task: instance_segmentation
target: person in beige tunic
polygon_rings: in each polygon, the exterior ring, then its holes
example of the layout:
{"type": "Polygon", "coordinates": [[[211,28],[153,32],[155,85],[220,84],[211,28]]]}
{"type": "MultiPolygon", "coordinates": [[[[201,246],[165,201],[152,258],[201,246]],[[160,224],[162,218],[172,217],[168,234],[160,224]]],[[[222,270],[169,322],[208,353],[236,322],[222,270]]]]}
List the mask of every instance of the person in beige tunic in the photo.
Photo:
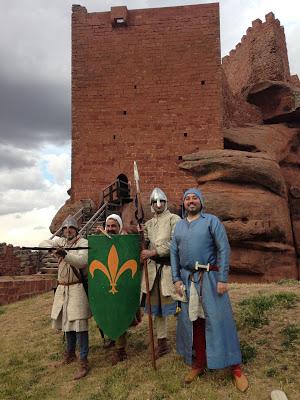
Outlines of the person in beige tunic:
{"type": "Polygon", "coordinates": [[[76,342],[78,343],[80,351],[80,364],[78,372],[74,375],[74,379],[79,379],[85,376],[88,372],[88,354],[89,350],[88,333],[88,320],[91,316],[87,295],[82,282],[86,279],[88,259],[88,250],[84,249],[67,251],[63,248],[70,247],[75,249],[78,247],[88,247],[88,241],[78,235],[78,227],[77,222],[73,217],[69,216],[62,224],[62,237],[51,240],[46,240],[40,243],[40,247],[55,247],[56,249],[51,251],[58,259],[58,284],[55,295],[51,313],[52,323],[53,328],[64,331],[66,338],[66,351],[63,358],[62,364],[68,364],[76,360],[76,342]]]}
{"type": "MultiPolygon", "coordinates": [[[[142,261],[147,260],[151,306],[151,312],[154,316],[157,334],[157,341],[156,358],[161,357],[169,352],[169,348],[167,342],[167,315],[175,315],[177,303],[173,300],[172,295],[175,296],[175,291],[172,279],[169,255],[170,244],[172,239],[176,223],[180,220],[179,216],[170,212],[167,207],[167,198],[164,192],[159,188],[155,188],[150,197],[151,210],[154,212],[154,217],[146,222],[144,229],[144,237],[148,245],[148,249],[142,250],[141,255],[142,261]]],[[[142,293],[146,293],[145,277],[143,271],[142,286],[142,293]]],[[[146,305],[145,312],[148,312],[146,305]]]]}

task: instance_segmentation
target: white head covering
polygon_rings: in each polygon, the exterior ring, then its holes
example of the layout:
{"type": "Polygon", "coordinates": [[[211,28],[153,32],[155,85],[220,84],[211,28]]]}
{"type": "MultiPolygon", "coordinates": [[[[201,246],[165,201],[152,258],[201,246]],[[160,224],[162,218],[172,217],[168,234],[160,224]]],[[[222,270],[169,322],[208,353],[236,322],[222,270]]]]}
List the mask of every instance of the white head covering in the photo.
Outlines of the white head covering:
{"type": "Polygon", "coordinates": [[[119,225],[120,228],[118,233],[120,234],[121,233],[123,228],[123,224],[122,220],[120,216],[116,214],[113,214],[109,215],[106,219],[106,224],[108,220],[111,219],[115,220],[119,225]]]}

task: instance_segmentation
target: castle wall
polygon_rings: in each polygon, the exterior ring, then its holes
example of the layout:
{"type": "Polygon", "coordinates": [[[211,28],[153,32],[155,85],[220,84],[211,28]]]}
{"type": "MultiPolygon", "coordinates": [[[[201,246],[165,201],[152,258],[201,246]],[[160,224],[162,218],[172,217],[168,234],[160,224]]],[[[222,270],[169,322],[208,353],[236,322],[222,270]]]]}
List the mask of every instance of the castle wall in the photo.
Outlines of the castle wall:
{"type": "Polygon", "coordinates": [[[22,275],[33,274],[37,272],[38,259],[38,255],[36,252],[34,253],[29,250],[23,250],[19,247],[15,247],[12,245],[4,243],[0,243],[0,276],[10,275],[13,276],[22,275]]]}
{"type": "Polygon", "coordinates": [[[236,48],[230,52],[229,56],[225,56],[222,60],[222,66],[233,94],[241,93],[250,86],[265,80],[289,82],[291,80],[289,66],[285,36],[284,29],[279,20],[277,20],[272,12],[266,15],[266,21],[262,22],[259,18],[252,22],[252,27],[248,28],[246,34],[242,37],[241,42],[237,44],[236,48]]]}
{"type": "Polygon", "coordinates": [[[194,178],[176,168],[183,155],[206,149],[223,149],[223,139],[221,133],[222,110],[221,101],[219,6],[215,3],[190,6],[137,10],[129,10],[125,7],[112,7],[111,12],[88,13],[84,7],[73,5],[72,29],[72,201],[90,197],[98,204],[100,191],[115,180],[123,172],[131,182],[133,178],[133,161],[137,160],[143,191],[147,197],[155,185],[166,191],[170,200],[178,202],[184,189],[195,184],[194,178]]]}
{"type": "Polygon", "coordinates": [[[3,305],[27,298],[43,293],[51,291],[56,284],[56,279],[52,278],[48,276],[34,275],[35,276],[12,277],[6,276],[4,277],[0,277],[0,305],[3,305]]]}

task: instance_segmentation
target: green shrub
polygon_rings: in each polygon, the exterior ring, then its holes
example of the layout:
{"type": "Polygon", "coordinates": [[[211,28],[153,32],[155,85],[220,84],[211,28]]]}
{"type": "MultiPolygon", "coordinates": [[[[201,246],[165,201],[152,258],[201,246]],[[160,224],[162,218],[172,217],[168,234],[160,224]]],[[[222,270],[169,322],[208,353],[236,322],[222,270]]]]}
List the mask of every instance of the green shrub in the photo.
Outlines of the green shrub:
{"type": "Polygon", "coordinates": [[[284,336],[284,340],[282,342],[282,346],[286,348],[289,348],[294,346],[294,342],[298,340],[300,335],[300,327],[294,324],[290,324],[285,327],[285,328],[281,330],[281,334],[284,336]]]}

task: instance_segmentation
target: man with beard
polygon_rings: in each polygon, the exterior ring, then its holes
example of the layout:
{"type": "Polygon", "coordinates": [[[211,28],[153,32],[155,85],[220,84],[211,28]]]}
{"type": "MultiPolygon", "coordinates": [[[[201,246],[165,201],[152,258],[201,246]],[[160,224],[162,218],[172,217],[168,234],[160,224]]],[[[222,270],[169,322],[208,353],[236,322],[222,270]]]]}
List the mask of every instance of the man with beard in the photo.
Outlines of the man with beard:
{"type": "MultiPolygon", "coordinates": [[[[127,335],[125,331],[116,341],[109,339],[108,345],[106,346],[107,348],[115,346],[115,350],[112,356],[111,362],[114,366],[119,362],[124,361],[127,357],[126,349],[127,339],[126,337],[127,335]]],[[[123,229],[123,224],[122,220],[120,216],[116,214],[111,214],[106,218],[105,229],[106,233],[110,235],[119,234],[124,234],[123,229]]]]}
{"type": "MultiPolygon", "coordinates": [[[[171,271],[169,253],[170,245],[176,223],[180,220],[179,216],[170,212],[167,207],[167,198],[164,192],[159,188],[155,188],[152,192],[150,199],[151,210],[154,214],[153,218],[146,222],[144,229],[144,237],[147,244],[148,242],[148,249],[142,250],[141,255],[141,261],[147,260],[151,308],[152,315],[154,315],[157,333],[157,341],[156,358],[163,356],[169,352],[169,348],[167,342],[167,315],[175,315],[177,303],[171,297],[174,293],[171,271]]],[[[145,277],[143,274],[142,287],[142,293],[146,293],[145,277]]],[[[148,311],[146,306],[146,312],[148,311]]]]}
{"type": "Polygon", "coordinates": [[[88,320],[91,315],[88,302],[87,295],[84,289],[83,282],[87,275],[88,253],[87,249],[67,251],[63,248],[71,247],[75,249],[78,247],[88,247],[88,241],[78,235],[78,227],[77,222],[73,217],[69,216],[62,224],[62,237],[51,240],[46,240],[40,243],[40,247],[51,247],[56,248],[51,251],[58,259],[58,284],[54,299],[51,315],[53,328],[64,331],[66,338],[66,350],[61,364],[68,364],[76,360],[76,341],[79,346],[80,354],[80,364],[79,369],[73,379],[79,379],[87,375],[89,370],[88,361],[89,344],[88,333],[88,320]]]}
{"type": "Polygon", "coordinates": [[[240,367],[241,357],[239,342],[228,293],[228,280],[230,248],[225,229],[217,217],[203,212],[204,201],[200,191],[193,187],[184,193],[183,202],[185,213],[185,218],[179,222],[176,226],[170,251],[173,280],[178,295],[182,296],[185,289],[188,301],[182,304],[182,310],[178,317],[177,334],[177,350],[184,358],[187,364],[191,365],[191,369],[185,378],[185,383],[190,383],[199,375],[203,373],[206,366],[210,369],[219,369],[227,367],[231,367],[234,382],[237,388],[244,393],[248,387],[248,382],[240,367]],[[192,359],[193,347],[195,352],[195,360],[192,359]]]}

